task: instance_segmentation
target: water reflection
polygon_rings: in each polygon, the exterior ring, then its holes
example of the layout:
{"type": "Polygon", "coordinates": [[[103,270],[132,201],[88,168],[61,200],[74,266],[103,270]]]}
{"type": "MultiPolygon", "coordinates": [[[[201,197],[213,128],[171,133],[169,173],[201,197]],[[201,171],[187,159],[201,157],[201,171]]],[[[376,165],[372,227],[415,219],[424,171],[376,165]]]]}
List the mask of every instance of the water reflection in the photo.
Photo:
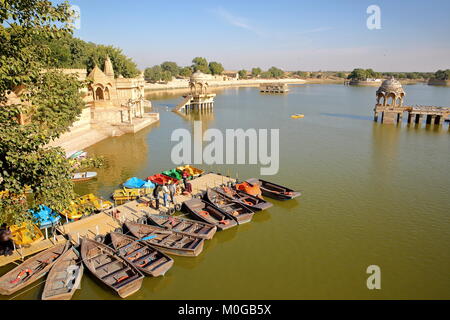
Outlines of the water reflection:
{"type": "Polygon", "coordinates": [[[345,118],[359,120],[372,120],[373,118],[369,116],[365,116],[349,114],[328,113],[320,113],[320,115],[322,115],[332,117],[345,118]]]}

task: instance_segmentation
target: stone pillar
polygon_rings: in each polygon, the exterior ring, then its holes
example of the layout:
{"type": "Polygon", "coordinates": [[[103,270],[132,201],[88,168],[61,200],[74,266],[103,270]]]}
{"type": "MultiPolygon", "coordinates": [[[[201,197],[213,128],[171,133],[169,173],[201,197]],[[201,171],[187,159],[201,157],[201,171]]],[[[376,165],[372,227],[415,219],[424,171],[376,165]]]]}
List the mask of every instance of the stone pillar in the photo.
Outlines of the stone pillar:
{"type": "Polygon", "coordinates": [[[398,114],[398,118],[397,119],[398,121],[396,122],[402,123],[403,116],[403,112],[402,112],[398,114]]]}
{"type": "Polygon", "coordinates": [[[442,116],[436,116],[435,119],[434,124],[438,125],[442,125],[444,121],[444,117],[442,116]]]}
{"type": "Polygon", "coordinates": [[[422,119],[423,115],[421,114],[417,114],[416,117],[415,123],[417,124],[421,124],[422,123],[422,119]]]}
{"type": "Polygon", "coordinates": [[[415,114],[414,114],[410,112],[408,114],[408,122],[409,124],[413,124],[415,119],[415,114]]]}
{"type": "Polygon", "coordinates": [[[392,124],[396,123],[397,118],[398,114],[394,112],[384,112],[383,121],[383,123],[388,124],[392,124]]]}
{"type": "Polygon", "coordinates": [[[378,112],[374,112],[374,122],[378,122],[378,112]]]}
{"type": "Polygon", "coordinates": [[[426,124],[431,124],[433,119],[432,120],[433,116],[431,115],[426,115],[426,124]]]}

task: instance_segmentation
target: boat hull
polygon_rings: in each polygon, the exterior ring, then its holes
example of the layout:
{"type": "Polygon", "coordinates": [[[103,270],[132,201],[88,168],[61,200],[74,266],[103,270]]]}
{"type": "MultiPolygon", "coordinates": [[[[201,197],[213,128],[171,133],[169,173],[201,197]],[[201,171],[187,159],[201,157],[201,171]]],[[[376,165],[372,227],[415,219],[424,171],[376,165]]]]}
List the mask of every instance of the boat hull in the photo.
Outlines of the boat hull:
{"type": "Polygon", "coordinates": [[[252,178],[252,179],[245,180],[249,183],[259,185],[262,192],[262,195],[273,199],[283,201],[287,200],[291,200],[300,196],[302,194],[286,187],[269,182],[264,180],[252,178]]]}
{"type": "Polygon", "coordinates": [[[150,215],[148,218],[151,222],[158,226],[167,230],[171,230],[176,232],[190,236],[201,238],[207,240],[212,239],[215,234],[218,228],[209,223],[204,223],[192,220],[170,216],[162,217],[162,218],[155,216],[150,215]],[[191,231],[193,232],[185,231],[190,229],[196,230],[199,232],[191,231]],[[169,219],[173,219],[174,225],[172,225],[169,219]],[[202,230],[205,230],[205,232],[201,233],[202,230]],[[162,223],[165,219],[165,221],[162,225],[162,223]]]}
{"type": "Polygon", "coordinates": [[[217,229],[222,231],[234,227],[238,225],[238,220],[232,216],[229,215],[225,212],[218,208],[212,204],[199,199],[194,199],[185,202],[186,211],[198,219],[212,225],[216,226],[217,229]],[[207,211],[209,215],[203,215],[199,213],[202,211],[207,211]],[[217,220],[222,219],[222,223],[217,220]],[[226,220],[223,218],[227,218],[226,220]]]}

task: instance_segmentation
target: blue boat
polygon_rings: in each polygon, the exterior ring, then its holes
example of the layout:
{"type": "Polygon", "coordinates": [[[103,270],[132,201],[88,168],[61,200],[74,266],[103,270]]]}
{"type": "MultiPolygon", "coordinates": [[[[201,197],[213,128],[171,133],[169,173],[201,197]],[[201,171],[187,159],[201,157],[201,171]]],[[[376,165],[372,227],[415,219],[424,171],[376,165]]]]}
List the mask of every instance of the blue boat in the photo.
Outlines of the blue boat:
{"type": "Polygon", "coordinates": [[[33,216],[37,221],[38,226],[42,229],[45,228],[51,227],[55,225],[60,221],[61,217],[61,216],[48,207],[43,205],[40,205],[38,211],[36,211],[30,210],[30,211],[33,215],[33,216]]]}
{"type": "Polygon", "coordinates": [[[131,189],[135,189],[150,188],[152,189],[155,188],[155,184],[154,184],[150,181],[145,181],[140,179],[136,177],[135,177],[128,179],[124,184],[123,182],[123,187],[131,189]]]}

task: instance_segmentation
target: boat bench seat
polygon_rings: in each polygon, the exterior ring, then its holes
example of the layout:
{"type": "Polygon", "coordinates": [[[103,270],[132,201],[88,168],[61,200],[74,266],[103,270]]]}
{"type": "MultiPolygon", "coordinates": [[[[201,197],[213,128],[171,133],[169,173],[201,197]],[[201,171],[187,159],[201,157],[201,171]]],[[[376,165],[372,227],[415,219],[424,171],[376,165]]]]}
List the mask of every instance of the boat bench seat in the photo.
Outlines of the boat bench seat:
{"type": "Polygon", "coordinates": [[[120,268],[117,270],[102,277],[102,278],[100,279],[105,280],[111,277],[120,273],[129,269],[129,267],[127,266],[120,268]]]}
{"type": "Polygon", "coordinates": [[[140,275],[138,274],[136,274],[119,283],[113,284],[113,287],[117,289],[119,289],[124,286],[134,281],[140,277],[140,275]]]}
{"type": "Polygon", "coordinates": [[[124,258],[128,258],[144,251],[148,250],[148,247],[144,246],[140,248],[136,250],[135,250],[128,254],[124,256],[124,258]]]}

